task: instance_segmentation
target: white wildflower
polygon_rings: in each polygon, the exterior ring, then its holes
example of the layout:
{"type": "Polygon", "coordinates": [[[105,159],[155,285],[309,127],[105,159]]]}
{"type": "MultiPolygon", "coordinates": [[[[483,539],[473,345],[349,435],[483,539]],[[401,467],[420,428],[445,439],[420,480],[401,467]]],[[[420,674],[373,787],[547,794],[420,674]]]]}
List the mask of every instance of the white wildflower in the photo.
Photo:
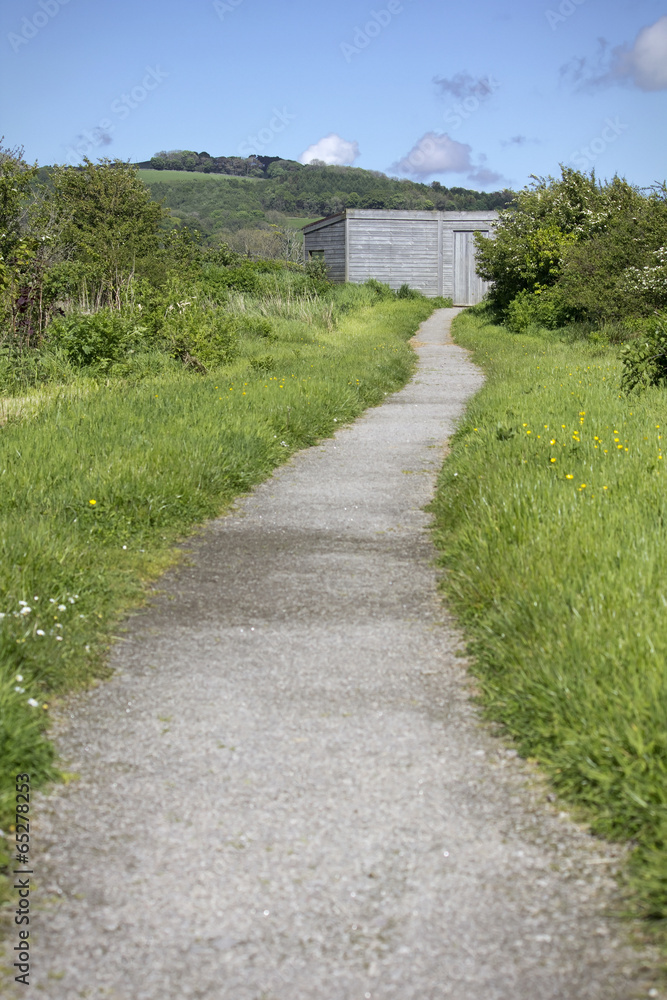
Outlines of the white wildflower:
{"type": "Polygon", "coordinates": [[[37,629],[36,632],[36,634],[40,636],[44,636],[45,635],[45,631],[41,629],[37,629]]]}
{"type": "Polygon", "coordinates": [[[32,707],[39,707],[39,702],[33,698],[29,698],[26,703],[32,707]]]}
{"type": "Polygon", "coordinates": [[[21,612],[21,615],[26,615],[30,613],[31,613],[32,609],[28,606],[27,605],[22,608],[21,612]]]}

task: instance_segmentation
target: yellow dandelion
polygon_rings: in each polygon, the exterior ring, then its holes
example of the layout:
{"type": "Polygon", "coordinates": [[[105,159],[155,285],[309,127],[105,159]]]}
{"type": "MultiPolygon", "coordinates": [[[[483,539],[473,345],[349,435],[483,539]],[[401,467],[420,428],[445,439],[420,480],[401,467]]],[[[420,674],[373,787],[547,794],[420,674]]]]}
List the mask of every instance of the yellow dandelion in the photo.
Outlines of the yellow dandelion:
{"type": "Polygon", "coordinates": [[[90,499],[88,503],[92,506],[96,505],[97,501],[94,499],[90,499]]]}

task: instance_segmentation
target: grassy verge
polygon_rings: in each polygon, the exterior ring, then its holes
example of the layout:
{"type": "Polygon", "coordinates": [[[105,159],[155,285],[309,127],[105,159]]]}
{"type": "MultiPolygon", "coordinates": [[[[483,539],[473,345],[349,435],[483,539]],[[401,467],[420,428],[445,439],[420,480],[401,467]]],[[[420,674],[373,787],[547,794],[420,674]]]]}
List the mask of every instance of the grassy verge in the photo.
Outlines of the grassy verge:
{"type": "MultiPolygon", "coordinates": [[[[45,735],[50,699],[102,676],[113,624],[122,612],[142,599],[144,585],[175,558],[173,543],[196,524],[219,514],[231,500],[266,477],[295,450],[312,444],[404,384],[413,369],[413,353],[406,342],[435,306],[426,299],[378,301],[372,290],[341,288],[334,295],[337,325],[329,302],[308,312],[296,301],[274,308],[271,336],[245,334],[235,363],[204,375],[168,368],[163,375],[135,381],[87,379],[78,394],[69,387],[44,395],[36,413],[24,418],[10,416],[0,430],[0,826],[11,833],[14,775],[29,772],[34,786],[57,775],[52,749],[45,735]]],[[[267,306],[248,300],[247,309],[267,306]]]]}
{"type": "Polygon", "coordinates": [[[667,913],[667,474],[662,441],[667,442],[667,393],[654,389],[636,399],[620,395],[618,348],[559,340],[559,334],[515,335],[487,323],[484,309],[460,315],[453,330],[457,343],[468,348],[487,375],[487,383],[468,408],[442,472],[435,503],[436,538],[446,570],[443,585],[450,604],[467,628],[482,697],[490,716],[504,724],[525,755],[537,759],[565,798],[586,807],[596,833],[635,843],[630,874],[636,906],[645,916],[664,920],[667,913]]]}

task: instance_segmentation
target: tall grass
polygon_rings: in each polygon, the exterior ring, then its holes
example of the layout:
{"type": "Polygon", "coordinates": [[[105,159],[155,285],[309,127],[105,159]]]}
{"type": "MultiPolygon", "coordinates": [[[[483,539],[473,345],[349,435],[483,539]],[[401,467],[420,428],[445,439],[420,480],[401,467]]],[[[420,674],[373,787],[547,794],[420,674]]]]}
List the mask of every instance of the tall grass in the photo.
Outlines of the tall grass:
{"type": "Polygon", "coordinates": [[[468,408],[440,477],[435,510],[435,535],[446,571],[442,583],[451,605],[467,628],[482,697],[490,716],[503,722],[526,756],[537,758],[563,797],[586,807],[595,833],[635,843],[630,867],[635,904],[649,918],[667,917],[667,477],[664,439],[667,444],[667,394],[654,389],[635,399],[620,394],[618,348],[568,340],[555,333],[517,336],[486,322],[484,309],[460,315],[455,324],[455,338],[486,371],[487,383],[468,408]]]}
{"type": "Polygon", "coordinates": [[[201,376],[177,366],[158,377],[116,378],[83,380],[84,392],[71,386],[38,394],[27,413],[6,411],[0,435],[0,824],[6,831],[15,773],[29,772],[35,785],[54,776],[56,764],[44,733],[50,700],[105,673],[105,657],[114,623],[123,611],[142,599],[144,584],[175,559],[174,542],[195,525],[222,512],[231,499],[248,490],[297,450],[313,443],[405,383],[413,368],[413,354],[406,341],[434,306],[427,300],[378,300],[372,290],[340,291],[348,306],[353,298],[356,304],[332,330],[329,313],[314,302],[310,314],[271,323],[270,337],[250,332],[241,337],[235,363],[201,376]]]}

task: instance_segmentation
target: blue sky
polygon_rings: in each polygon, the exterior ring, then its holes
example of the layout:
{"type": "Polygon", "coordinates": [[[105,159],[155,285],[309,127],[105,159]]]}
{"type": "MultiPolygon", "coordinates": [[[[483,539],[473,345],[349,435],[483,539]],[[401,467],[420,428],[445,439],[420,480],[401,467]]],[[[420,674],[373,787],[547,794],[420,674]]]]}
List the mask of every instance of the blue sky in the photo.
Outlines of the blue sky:
{"type": "Polygon", "coordinates": [[[4,0],[0,12],[0,132],[9,146],[24,145],[26,158],[44,164],[107,156],[140,161],[163,149],[185,148],[217,155],[247,155],[250,151],[302,160],[314,157],[443,184],[489,190],[527,184],[530,174],[557,174],[560,161],[610,178],[616,172],[642,187],[667,178],[667,0],[518,0],[510,5],[483,0],[454,3],[431,0],[340,0],[336,3],[261,0],[4,0]]]}

